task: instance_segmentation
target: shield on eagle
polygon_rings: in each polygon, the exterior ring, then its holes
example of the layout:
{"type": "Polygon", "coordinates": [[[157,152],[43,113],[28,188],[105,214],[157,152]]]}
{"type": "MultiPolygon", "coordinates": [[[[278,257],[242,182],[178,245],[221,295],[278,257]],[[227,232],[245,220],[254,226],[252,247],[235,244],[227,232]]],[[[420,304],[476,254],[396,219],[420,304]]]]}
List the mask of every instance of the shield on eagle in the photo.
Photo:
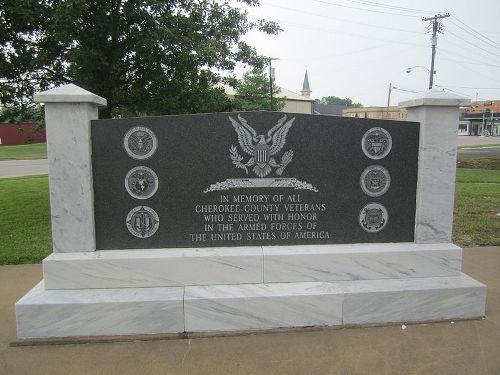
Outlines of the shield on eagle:
{"type": "Polygon", "coordinates": [[[256,162],[256,163],[260,168],[264,168],[268,163],[270,159],[270,154],[269,152],[270,146],[266,144],[260,143],[254,146],[254,158],[256,162]]]}

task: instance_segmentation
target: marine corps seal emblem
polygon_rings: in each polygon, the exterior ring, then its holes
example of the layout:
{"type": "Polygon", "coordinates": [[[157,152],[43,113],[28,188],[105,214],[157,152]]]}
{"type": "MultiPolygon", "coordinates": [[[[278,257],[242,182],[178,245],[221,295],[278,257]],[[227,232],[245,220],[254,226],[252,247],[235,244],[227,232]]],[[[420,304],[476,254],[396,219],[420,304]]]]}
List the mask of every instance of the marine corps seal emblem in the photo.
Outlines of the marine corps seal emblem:
{"type": "Polygon", "coordinates": [[[124,138],[124,147],[128,155],[134,159],[141,160],[150,158],[156,151],[158,145],[158,141],[156,136],[153,131],[146,127],[139,126],[131,128],[125,135],[124,138]]]}
{"type": "Polygon", "coordinates": [[[157,230],[159,226],[159,218],[156,212],[152,208],[145,206],[139,206],[132,209],[127,216],[126,220],[126,224],[128,229],[130,233],[136,237],[141,238],[147,238],[153,235],[157,230]]]}
{"type": "Polygon", "coordinates": [[[369,203],[361,209],[359,216],[359,222],[361,226],[364,230],[368,232],[373,233],[379,232],[384,229],[387,224],[388,220],[388,215],[387,211],[384,206],[378,203],[369,203]]]}
{"type": "Polygon", "coordinates": [[[366,168],[362,173],[360,179],[360,184],[363,192],[369,196],[373,197],[377,197],[382,195],[387,192],[389,188],[391,180],[389,172],[384,167],[377,165],[373,165],[366,168]]]}
{"type": "Polygon", "coordinates": [[[388,131],[384,129],[379,127],[375,127],[368,130],[364,135],[362,139],[362,149],[364,153],[368,158],[377,160],[386,157],[389,153],[392,147],[392,139],[388,131]]]}
{"type": "Polygon", "coordinates": [[[132,196],[137,199],[145,199],[149,198],[155,194],[158,188],[158,178],[155,172],[151,169],[147,167],[143,166],[137,166],[128,172],[125,178],[125,187],[128,193],[132,196]]]}

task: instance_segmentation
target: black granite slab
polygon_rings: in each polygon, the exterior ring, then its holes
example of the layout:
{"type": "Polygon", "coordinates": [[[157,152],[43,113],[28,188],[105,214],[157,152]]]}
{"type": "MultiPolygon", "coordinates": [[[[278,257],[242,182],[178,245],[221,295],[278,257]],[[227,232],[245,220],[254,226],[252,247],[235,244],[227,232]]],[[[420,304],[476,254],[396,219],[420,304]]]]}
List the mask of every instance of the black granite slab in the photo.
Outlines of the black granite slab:
{"type": "Polygon", "coordinates": [[[419,124],[412,122],[264,112],[244,112],[102,120],[92,121],[92,151],[97,249],[107,249],[314,244],[389,242],[413,242],[414,236],[419,124]],[[370,189],[362,189],[360,180],[363,173],[369,166],[377,166],[369,174],[370,189]],[[132,135],[129,148],[139,159],[129,156],[123,142],[127,132],[132,135]],[[378,158],[369,158],[361,146],[365,135],[365,143],[378,158]],[[383,148],[388,146],[384,131],[390,135],[392,146],[385,157],[383,148]],[[293,155],[281,172],[284,154],[293,155]],[[365,134],[373,128],[382,128],[373,130],[371,140],[367,142],[365,134]],[[156,152],[150,133],[157,137],[156,152]],[[253,129],[257,137],[246,139],[253,129]],[[383,187],[389,182],[384,170],[390,175],[389,189],[383,187]],[[154,173],[158,180],[158,187],[154,186],[154,173]],[[252,183],[258,187],[241,187],[252,183]],[[129,178],[127,191],[125,179],[128,174],[129,178]],[[139,126],[139,133],[132,131],[139,126]]]}

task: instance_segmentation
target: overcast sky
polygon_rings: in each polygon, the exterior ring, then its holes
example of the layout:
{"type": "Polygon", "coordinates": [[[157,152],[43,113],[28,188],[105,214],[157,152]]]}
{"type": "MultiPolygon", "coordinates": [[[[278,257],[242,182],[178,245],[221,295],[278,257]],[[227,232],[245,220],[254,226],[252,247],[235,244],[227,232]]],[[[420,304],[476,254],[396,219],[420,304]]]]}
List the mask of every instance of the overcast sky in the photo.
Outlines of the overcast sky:
{"type": "MultiPolygon", "coordinates": [[[[276,70],[276,80],[278,85],[297,92],[301,89],[306,65],[313,99],[331,95],[350,98],[367,106],[386,106],[389,82],[401,89],[419,91],[425,91],[428,86],[428,71],[417,67],[409,74],[405,72],[408,67],[421,65],[430,68],[430,34],[426,32],[429,22],[424,22],[421,18],[448,12],[452,16],[443,20],[445,31],[438,38],[435,83],[475,100],[477,94],[479,100],[500,99],[500,0],[423,0],[419,1],[401,0],[263,0],[259,8],[247,7],[250,19],[266,18],[278,22],[283,30],[278,36],[271,36],[255,32],[248,33],[245,40],[264,55],[280,58],[272,63],[276,70]]],[[[416,94],[394,89],[391,99],[391,106],[416,94]]]]}

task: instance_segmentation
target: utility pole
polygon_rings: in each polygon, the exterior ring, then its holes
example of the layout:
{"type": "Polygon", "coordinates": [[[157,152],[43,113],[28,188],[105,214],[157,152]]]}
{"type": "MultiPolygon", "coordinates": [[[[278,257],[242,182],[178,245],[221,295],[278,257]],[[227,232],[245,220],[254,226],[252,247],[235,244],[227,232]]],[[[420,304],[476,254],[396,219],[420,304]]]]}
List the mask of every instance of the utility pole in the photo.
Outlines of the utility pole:
{"type": "Polygon", "coordinates": [[[278,58],[276,58],[268,57],[269,67],[269,82],[270,102],[270,110],[272,111],[274,110],[273,95],[273,88],[274,70],[272,67],[272,61],[274,60],[278,60],[278,58]]]}
{"type": "Polygon", "coordinates": [[[386,119],[389,119],[389,109],[390,105],[391,93],[393,88],[392,83],[389,83],[388,98],[387,102],[386,115],[386,119]]]}
{"type": "Polygon", "coordinates": [[[437,40],[437,34],[442,32],[442,26],[439,20],[451,16],[448,13],[444,14],[438,14],[433,17],[423,18],[423,21],[432,21],[432,35],[431,40],[432,52],[430,72],[429,85],[429,89],[432,89],[433,85],[433,78],[435,73],[434,66],[436,50],[437,40]]]}

